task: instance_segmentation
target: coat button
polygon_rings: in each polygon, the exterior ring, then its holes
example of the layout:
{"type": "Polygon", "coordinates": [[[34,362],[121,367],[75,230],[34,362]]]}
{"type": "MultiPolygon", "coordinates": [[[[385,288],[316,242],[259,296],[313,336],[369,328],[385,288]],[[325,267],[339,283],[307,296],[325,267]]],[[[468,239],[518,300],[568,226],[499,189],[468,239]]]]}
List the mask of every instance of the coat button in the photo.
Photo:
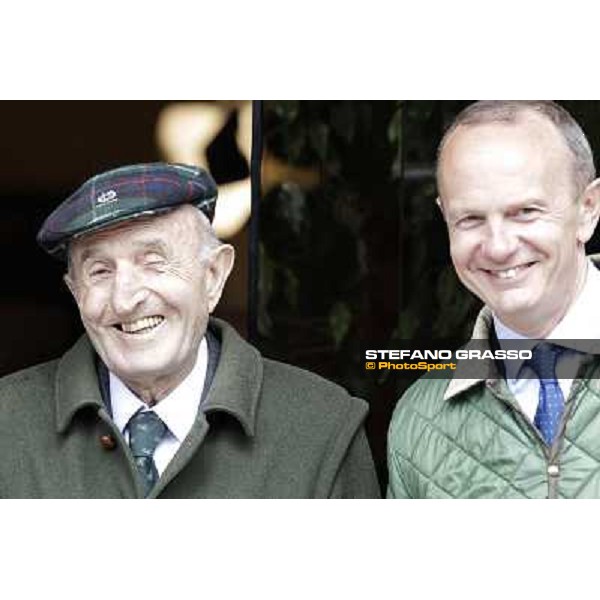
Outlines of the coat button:
{"type": "Polygon", "coordinates": [[[560,471],[559,466],[554,464],[552,464],[548,466],[547,471],[548,475],[552,477],[556,477],[559,475],[560,471]]]}
{"type": "Polygon", "coordinates": [[[113,450],[116,446],[116,442],[115,438],[111,435],[105,434],[107,435],[104,435],[100,436],[100,442],[102,446],[105,450],[113,450]]]}

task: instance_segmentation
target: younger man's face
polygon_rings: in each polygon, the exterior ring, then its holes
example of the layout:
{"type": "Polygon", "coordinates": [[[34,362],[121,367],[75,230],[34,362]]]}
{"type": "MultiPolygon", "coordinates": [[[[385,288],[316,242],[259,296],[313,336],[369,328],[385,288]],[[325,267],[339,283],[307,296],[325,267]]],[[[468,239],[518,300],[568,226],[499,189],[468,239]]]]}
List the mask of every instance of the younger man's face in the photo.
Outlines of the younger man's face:
{"type": "Polygon", "coordinates": [[[448,227],[452,260],[457,273],[463,284],[487,304],[504,324],[529,337],[544,337],[561,320],[583,283],[586,270],[584,244],[593,232],[585,212],[585,203],[577,202],[577,193],[573,181],[573,157],[559,133],[551,123],[536,115],[523,115],[514,123],[495,123],[460,127],[451,135],[443,149],[439,172],[440,202],[448,227]]]}

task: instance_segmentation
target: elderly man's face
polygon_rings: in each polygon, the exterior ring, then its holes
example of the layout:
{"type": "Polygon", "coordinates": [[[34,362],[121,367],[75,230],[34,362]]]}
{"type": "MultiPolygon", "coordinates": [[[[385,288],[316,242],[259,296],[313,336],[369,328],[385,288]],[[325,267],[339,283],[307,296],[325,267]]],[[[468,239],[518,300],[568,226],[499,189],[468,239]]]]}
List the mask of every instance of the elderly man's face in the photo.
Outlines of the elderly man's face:
{"type": "Polygon", "coordinates": [[[513,124],[501,123],[459,127],[449,139],[443,152],[439,176],[440,202],[449,230],[451,254],[456,271],[463,284],[485,302],[506,325],[529,337],[542,337],[548,334],[561,319],[583,284],[585,273],[584,244],[592,234],[597,218],[596,204],[585,193],[583,201],[577,202],[572,172],[572,157],[566,145],[552,124],[538,116],[526,114],[513,124]]]}
{"type": "Polygon", "coordinates": [[[217,304],[233,260],[231,247],[225,245],[216,251],[203,253],[203,236],[193,206],[183,206],[165,215],[131,221],[107,230],[87,235],[73,243],[71,250],[71,270],[66,279],[78,305],[85,328],[94,346],[107,367],[145,400],[159,400],[180,383],[191,370],[195,362],[199,345],[206,329],[208,316],[217,304]]]}

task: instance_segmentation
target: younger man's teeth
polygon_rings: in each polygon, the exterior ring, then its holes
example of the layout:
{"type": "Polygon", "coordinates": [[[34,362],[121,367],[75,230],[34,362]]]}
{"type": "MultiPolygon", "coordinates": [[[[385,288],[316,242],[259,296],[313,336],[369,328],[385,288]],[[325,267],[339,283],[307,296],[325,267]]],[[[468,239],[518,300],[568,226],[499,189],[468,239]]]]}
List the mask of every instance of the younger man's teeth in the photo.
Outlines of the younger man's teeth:
{"type": "Polygon", "coordinates": [[[139,319],[136,321],[129,323],[122,323],[121,326],[123,331],[127,333],[134,333],[145,329],[154,328],[162,322],[164,318],[159,316],[153,316],[139,319]]]}
{"type": "Polygon", "coordinates": [[[517,272],[517,268],[512,268],[502,271],[498,271],[497,273],[498,277],[505,279],[510,279],[515,277],[517,272]]]}

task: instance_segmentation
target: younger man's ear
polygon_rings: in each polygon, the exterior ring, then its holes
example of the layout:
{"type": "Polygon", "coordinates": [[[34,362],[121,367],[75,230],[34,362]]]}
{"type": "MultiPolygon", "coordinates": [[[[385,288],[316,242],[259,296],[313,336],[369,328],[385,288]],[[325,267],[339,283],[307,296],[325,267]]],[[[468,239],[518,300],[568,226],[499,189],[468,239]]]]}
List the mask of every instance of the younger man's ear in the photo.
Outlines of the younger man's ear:
{"type": "Polygon", "coordinates": [[[580,243],[585,244],[592,236],[597,225],[600,215],[600,179],[596,179],[588,185],[581,196],[579,202],[579,215],[578,233],[577,238],[580,243]]]}
{"type": "Polygon", "coordinates": [[[442,214],[443,217],[445,218],[444,210],[442,202],[440,197],[438,196],[435,201],[442,214]]]}

